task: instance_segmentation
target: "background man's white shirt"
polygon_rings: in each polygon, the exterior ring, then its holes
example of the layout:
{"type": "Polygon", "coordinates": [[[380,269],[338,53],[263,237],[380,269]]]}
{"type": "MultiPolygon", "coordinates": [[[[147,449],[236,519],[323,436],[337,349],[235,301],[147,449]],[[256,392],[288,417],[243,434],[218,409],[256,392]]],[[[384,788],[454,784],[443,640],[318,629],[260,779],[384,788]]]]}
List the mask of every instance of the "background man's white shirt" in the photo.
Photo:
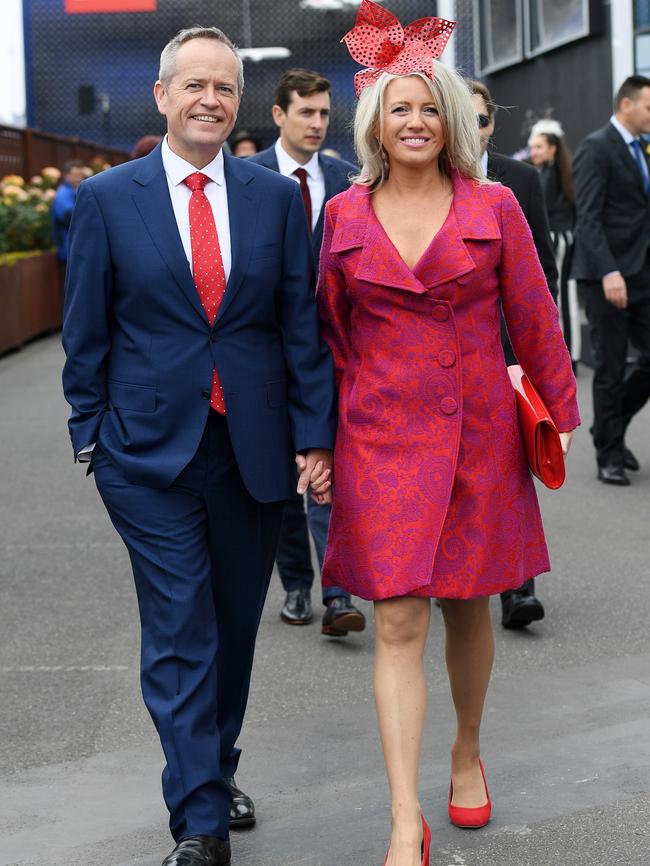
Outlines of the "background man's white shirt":
{"type": "Polygon", "coordinates": [[[318,158],[318,152],[314,153],[309,161],[302,165],[294,160],[283,148],[279,138],[274,146],[280,173],[284,176],[290,177],[299,184],[299,179],[294,175],[294,171],[299,168],[305,169],[307,176],[307,183],[311,198],[312,212],[312,231],[316,228],[325,197],[325,185],[324,176],[318,158]]]}

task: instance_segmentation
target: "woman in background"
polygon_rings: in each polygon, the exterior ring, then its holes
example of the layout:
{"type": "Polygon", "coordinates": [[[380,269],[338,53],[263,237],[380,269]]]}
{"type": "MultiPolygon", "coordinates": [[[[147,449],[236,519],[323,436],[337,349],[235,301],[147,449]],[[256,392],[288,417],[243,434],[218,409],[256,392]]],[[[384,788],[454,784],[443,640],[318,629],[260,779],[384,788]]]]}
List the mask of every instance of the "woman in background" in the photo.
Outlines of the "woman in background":
{"type": "Polygon", "coordinates": [[[537,122],[532,128],[528,143],[531,161],[539,170],[556,258],[560,289],[558,297],[564,336],[575,368],[581,354],[581,328],[576,281],[569,279],[573,249],[573,232],[575,221],[575,191],[572,173],[572,160],[561,125],[556,120],[546,119],[537,122]]]}

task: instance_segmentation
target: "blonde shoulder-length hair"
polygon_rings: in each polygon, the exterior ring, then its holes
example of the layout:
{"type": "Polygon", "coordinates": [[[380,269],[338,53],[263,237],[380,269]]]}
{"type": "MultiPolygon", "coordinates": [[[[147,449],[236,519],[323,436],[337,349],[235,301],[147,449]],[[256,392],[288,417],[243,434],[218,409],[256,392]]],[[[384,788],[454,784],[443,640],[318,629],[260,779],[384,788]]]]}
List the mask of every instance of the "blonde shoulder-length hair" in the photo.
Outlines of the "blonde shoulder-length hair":
{"type": "MultiPolygon", "coordinates": [[[[422,79],[430,89],[442,126],[445,144],[440,156],[440,166],[443,171],[455,170],[464,176],[482,183],[486,182],[480,164],[480,140],[476,112],[469,87],[464,79],[456,72],[434,60],[434,80],[419,72],[411,73],[422,79]]],[[[383,126],[385,92],[391,81],[400,76],[383,73],[376,83],[365,88],[360,95],[354,119],[354,140],[361,171],[351,180],[357,184],[377,189],[387,180],[390,169],[381,140],[381,130],[383,126]]]]}

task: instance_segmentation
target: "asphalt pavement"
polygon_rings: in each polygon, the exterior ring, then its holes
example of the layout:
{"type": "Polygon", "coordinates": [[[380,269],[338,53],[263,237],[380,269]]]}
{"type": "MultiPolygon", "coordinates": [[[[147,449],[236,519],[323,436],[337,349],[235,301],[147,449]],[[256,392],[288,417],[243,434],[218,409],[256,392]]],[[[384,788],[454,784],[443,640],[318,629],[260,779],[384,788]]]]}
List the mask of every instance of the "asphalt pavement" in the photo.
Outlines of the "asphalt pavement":
{"type": "MultiPolygon", "coordinates": [[[[73,464],[66,428],[67,411],[59,383],[63,356],[57,337],[51,336],[0,360],[0,866],[158,866],[172,846],[160,791],[161,751],[138,692],[138,610],[127,557],[82,466],[73,464]]],[[[566,487],[557,492],[539,491],[554,572],[538,579],[538,594],[546,606],[546,619],[521,633],[505,632],[500,625],[498,600],[492,602],[497,649],[494,677],[487,699],[482,752],[494,805],[493,820],[483,831],[461,831],[449,825],[446,813],[453,714],[443,659],[443,628],[436,607],[426,654],[430,701],[421,772],[421,802],[433,832],[431,866],[649,866],[650,857],[650,406],[635,420],[627,441],[643,465],[628,489],[599,484],[587,429],[591,418],[590,372],[581,366],[578,380],[584,425],[574,441],[566,487]]],[[[293,628],[280,623],[281,587],[275,575],[261,626],[238,782],[256,801],[259,822],[254,830],[233,834],[233,866],[381,866],[389,838],[389,799],[375,723],[371,684],[373,653],[372,605],[362,602],[370,627],[341,641],[322,637],[318,624],[293,628]]]]}

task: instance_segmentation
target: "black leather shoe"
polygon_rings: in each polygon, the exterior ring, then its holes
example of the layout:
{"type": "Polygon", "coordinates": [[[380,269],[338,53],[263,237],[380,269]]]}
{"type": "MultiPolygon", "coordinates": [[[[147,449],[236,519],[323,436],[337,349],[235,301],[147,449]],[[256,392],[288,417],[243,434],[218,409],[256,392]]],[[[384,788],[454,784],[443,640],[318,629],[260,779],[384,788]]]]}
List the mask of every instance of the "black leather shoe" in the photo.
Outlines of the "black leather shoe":
{"type": "Polygon", "coordinates": [[[225,780],[231,791],[232,795],[232,803],[230,811],[230,819],[229,823],[231,828],[241,828],[253,826],[256,821],[254,804],[251,798],[240,789],[236,784],[234,777],[227,777],[225,780]]]}
{"type": "Polygon", "coordinates": [[[231,866],[231,850],[229,842],[213,836],[198,835],[188,837],[180,842],[168,857],[163,861],[162,866],[231,866]]]}
{"type": "Polygon", "coordinates": [[[284,606],[281,611],[281,618],[286,623],[294,625],[305,625],[310,623],[313,619],[313,615],[310,590],[301,588],[287,593],[284,606]]]}
{"type": "Polygon", "coordinates": [[[347,635],[350,630],[359,632],[365,629],[366,621],[364,615],[344,596],[336,596],[326,601],[327,608],[322,620],[322,633],[329,636],[341,637],[347,635]]]}
{"type": "Polygon", "coordinates": [[[624,468],[635,472],[640,470],[640,466],[639,462],[636,457],[630,449],[624,446],[623,451],[623,458],[624,468]]]}
{"type": "Polygon", "coordinates": [[[507,629],[521,629],[533,622],[543,619],[545,614],[542,603],[532,594],[523,589],[510,591],[501,595],[502,609],[502,626],[507,629]]]}
{"type": "Polygon", "coordinates": [[[620,486],[626,486],[630,485],[630,481],[626,473],[623,465],[618,463],[606,464],[598,467],[598,479],[602,482],[608,484],[620,486]]]}

